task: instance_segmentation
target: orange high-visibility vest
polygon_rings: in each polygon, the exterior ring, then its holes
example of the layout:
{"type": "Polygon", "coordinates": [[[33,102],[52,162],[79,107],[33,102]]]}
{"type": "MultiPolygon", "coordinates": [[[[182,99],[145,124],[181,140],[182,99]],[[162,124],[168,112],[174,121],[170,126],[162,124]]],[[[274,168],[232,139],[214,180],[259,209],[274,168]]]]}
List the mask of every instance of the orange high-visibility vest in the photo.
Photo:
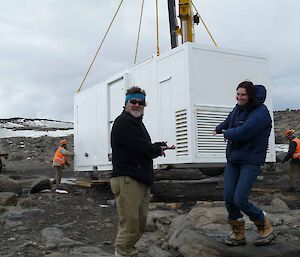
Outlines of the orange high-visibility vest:
{"type": "Polygon", "coordinates": [[[295,137],[292,141],[296,142],[297,146],[295,151],[293,155],[293,158],[296,159],[300,159],[300,139],[296,138],[295,137]]]}
{"type": "Polygon", "coordinates": [[[62,165],[64,165],[66,163],[67,159],[67,157],[66,156],[61,154],[60,151],[62,149],[61,145],[60,148],[59,146],[55,153],[53,160],[54,161],[62,165]]]}

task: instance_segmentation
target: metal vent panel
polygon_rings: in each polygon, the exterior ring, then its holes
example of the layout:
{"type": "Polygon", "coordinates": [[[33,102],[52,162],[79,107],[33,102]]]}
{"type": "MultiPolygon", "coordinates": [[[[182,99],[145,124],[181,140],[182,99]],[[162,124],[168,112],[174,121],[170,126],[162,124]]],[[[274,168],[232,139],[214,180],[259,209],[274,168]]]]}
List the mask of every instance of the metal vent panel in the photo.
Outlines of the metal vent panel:
{"type": "MultiPolygon", "coordinates": [[[[216,107],[200,106],[196,106],[196,122],[197,126],[196,129],[197,145],[197,149],[198,153],[224,153],[226,149],[226,144],[222,135],[212,136],[212,132],[218,124],[225,120],[229,113],[232,109],[232,107],[216,107]]],[[[267,150],[267,155],[271,154],[270,143],[270,138],[267,150]]]]}
{"type": "Polygon", "coordinates": [[[177,156],[187,156],[188,154],[188,135],[187,116],[187,110],[185,109],[181,110],[176,111],[175,115],[176,127],[176,152],[177,156]]]}
{"type": "Polygon", "coordinates": [[[198,154],[205,153],[224,153],[226,148],[226,143],[221,135],[213,136],[212,132],[218,124],[225,120],[228,115],[232,109],[232,107],[223,107],[201,106],[196,106],[196,130],[197,146],[197,150],[198,154]]]}

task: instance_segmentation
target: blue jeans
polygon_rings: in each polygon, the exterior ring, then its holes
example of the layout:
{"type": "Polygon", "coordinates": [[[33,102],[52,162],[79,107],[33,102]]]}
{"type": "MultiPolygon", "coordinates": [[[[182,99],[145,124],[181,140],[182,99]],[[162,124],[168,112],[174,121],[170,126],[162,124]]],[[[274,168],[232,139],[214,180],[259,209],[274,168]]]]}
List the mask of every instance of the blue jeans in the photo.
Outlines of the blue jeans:
{"type": "Polygon", "coordinates": [[[250,202],[248,201],[249,195],[258,175],[260,172],[260,165],[242,164],[233,164],[227,163],[225,168],[224,179],[224,194],[225,202],[228,213],[228,220],[236,220],[243,217],[241,211],[247,215],[253,221],[257,220],[262,221],[264,220],[264,216],[263,212],[250,202]]]}

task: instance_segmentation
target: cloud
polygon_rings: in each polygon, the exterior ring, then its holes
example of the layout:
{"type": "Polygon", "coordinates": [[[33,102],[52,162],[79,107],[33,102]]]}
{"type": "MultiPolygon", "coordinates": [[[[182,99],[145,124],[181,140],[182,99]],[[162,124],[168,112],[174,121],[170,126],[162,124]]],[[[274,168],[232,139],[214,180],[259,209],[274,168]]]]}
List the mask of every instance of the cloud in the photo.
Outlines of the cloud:
{"type": "MultiPolygon", "coordinates": [[[[1,35],[0,48],[0,117],[5,118],[17,116],[30,118],[37,117],[54,119],[73,120],[73,97],[81,82],[117,7],[120,1],[48,0],[39,1],[35,0],[2,1],[0,12],[0,31],[1,35]]],[[[244,50],[255,52],[264,53],[270,56],[271,66],[273,101],[275,109],[300,108],[300,104],[297,98],[299,77],[300,51],[299,17],[297,12],[300,8],[300,2],[291,0],[282,1],[278,0],[250,1],[229,0],[225,1],[214,0],[206,1],[193,0],[196,6],[220,47],[244,50]]],[[[84,89],[99,83],[110,75],[123,69],[133,64],[141,0],[129,0],[124,2],[108,36],[84,85],[84,89]]],[[[155,1],[145,1],[144,12],[138,57],[140,61],[156,53],[155,1]]],[[[167,7],[167,1],[160,1],[159,12],[159,21],[160,49],[162,53],[170,49],[167,7]]],[[[214,45],[200,23],[195,29],[196,39],[198,43],[214,45]]]]}
{"type": "Polygon", "coordinates": [[[300,70],[297,71],[293,73],[288,73],[282,76],[278,76],[272,80],[273,84],[273,91],[272,89],[273,101],[274,109],[276,110],[291,109],[300,109],[299,100],[299,92],[300,70]]]}

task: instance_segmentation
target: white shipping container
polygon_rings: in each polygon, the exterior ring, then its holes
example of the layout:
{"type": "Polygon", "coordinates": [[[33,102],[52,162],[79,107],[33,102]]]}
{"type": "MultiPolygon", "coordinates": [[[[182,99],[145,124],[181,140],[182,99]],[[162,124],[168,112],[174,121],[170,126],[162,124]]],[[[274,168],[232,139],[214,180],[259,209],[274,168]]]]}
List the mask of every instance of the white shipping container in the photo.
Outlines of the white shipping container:
{"type": "MultiPolygon", "coordinates": [[[[123,110],[126,89],[135,85],[145,89],[147,105],[145,109],[144,122],[153,141],[167,141],[169,145],[176,144],[177,149],[168,151],[166,157],[160,157],[154,160],[154,168],[175,167],[213,167],[224,166],[226,162],[225,155],[226,144],[221,135],[213,136],[212,132],[216,125],[225,119],[236,103],[235,92],[237,85],[245,79],[250,80],[255,84],[263,84],[267,90],[266,104],[273,120],[273,113],[270,86],[269,59],[263,55],[227,49],[205,46],[194,43],[186,43],[158,57],[153,56],[108,79],[99,85],[75,95],[74,108],[74,133],[75,171],[111,170],[111,160],[110,133],[114,120],[123,110]]],[[[272,128],[267,156],[267,162],[275,162],[275,147],[274,130],[272,128]]]]}

